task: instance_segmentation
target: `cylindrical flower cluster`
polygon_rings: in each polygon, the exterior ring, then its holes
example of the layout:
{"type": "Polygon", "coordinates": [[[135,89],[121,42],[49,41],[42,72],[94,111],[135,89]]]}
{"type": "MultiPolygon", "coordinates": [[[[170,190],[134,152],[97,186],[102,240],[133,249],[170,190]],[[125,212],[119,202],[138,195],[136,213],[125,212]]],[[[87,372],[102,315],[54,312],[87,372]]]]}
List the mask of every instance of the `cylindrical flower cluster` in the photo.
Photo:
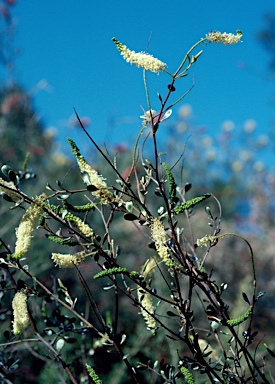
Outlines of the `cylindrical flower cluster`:
{"type": "Polygon", "coordinates": [[[84,236],[89,237],[94,237],[94,233],[92,229],[78,217],[69,212],[65,215],[66,220],[68,220],[72,224],[78,228],[78,229],[84,236]]]}
{"type": "Polygon", "coordinates": [[[209,42],[214,43],[221,43],[226,45],[230,45],[235,44],[241,41],[242,35],[241,31],[237,31],[237,34],[227,33],[226,32],[222,33],[217,31],[218,32],[211,32],[206,35],[206,38],[209,42]]]}
{"type": "Polygon", "coordinates": [[[219,237],[216,236],[206,235],[200,239],[197,239],[197,246],[202,247],[206,247],[210,245],[214,245],[217,241],[218,238],[222,238],[223,236],[220,235],[219,237]]]}
{"type": "Polygon", "coordinates": [[[121,54],[126,61],[127,62],[136,66],[152,72],[159,73],[159,72],[164,70],[167,66],[166,64],[158,59],[153,57],[153,56],[143,52],[137,53],[136,52],[129,49],[115,38],[112,38],[113,42],[115,43],[117,48],[121,53],[121,54]]]}
{"type": "Polygon", "coordinates": [[[149,330],[153,333],[155,333],[157,326],[156,321],[153,316],[150,315],[154,313],[154,308],[151,295],[149,293],[145,292],[140,288],[137,290],[138,298],[144,308],[141,308],[141,313],[149,330]]]}
{"type": "Polygon", "coordinates": [[[12,302],[13,314],[14,319],[12,323],[13,325],[13,333],[16,335],[21,333],[23,329],[27,327],[29,323],[29,319],[27,307],[27,295],[22,292],[17,292],[14,297],[12,302]]]}
{"type": "Polygon", "coordinates": [[[68,254],[52,253],[52,260],[61,268],[73,268],[78,265],[88,256],[85,252],[86,251],[82,251],[75,254],[74,255],[68,254]]]}
{"type": "Polygon", "coordinates": [[[81,172],[84,174],[83,181],[88,185],[92,185],[98,189],[91,194],[100,200],[101,204],[108,204],[114,199],[113,195],[109,190],[104,178],[100,175],[87,163],[85,159],[81,154],[78,148],[75,143],[72,139],[68,138],[70,144],[74,155],[76,159],[81,172]]]}
{"type": "Polygon", "coordinates": [[[16,238],[17,238],[15,247],[15,251],[12,257],[14,260],[18,260],[23,257],[29,248],[31,241],[35,223],[38,219],[42,211],[44,202],[48,198],[44,193],[39,196],[35,198],[33,202],[27,210],[22,218],[18,227],[16,230],[16,238]]]}
{"type": "Polygon", "coordinates": [[[156,249],[159,256],[164,262],[168,267],[173,267],[174,263],[170,256],[168,246],[167,248],[166,241],[166,234],[164,226],[162,222],[157,218],[153,218],[150,226],[152,233],[152,239],[154,240],[156,249]]]}

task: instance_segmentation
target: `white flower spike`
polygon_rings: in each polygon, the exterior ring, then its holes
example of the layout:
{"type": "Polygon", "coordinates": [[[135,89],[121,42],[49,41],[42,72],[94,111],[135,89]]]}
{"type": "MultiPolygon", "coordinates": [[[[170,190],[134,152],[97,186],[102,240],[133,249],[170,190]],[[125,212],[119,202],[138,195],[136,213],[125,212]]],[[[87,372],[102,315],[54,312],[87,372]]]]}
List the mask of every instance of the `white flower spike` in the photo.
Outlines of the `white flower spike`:
{"type": "Polygon", "coordinates": [[[136,66],[155,73],[159,74],[159,72],[164,70],[167,66],[166,64],[158,59],[153,57],[153,56],[143,52],[136,53],[136,52],[129,49],[115,38],[112,38],[113,42],[115,43],[117,48],[121,53],[121,54],[126,61],[127,62],[136,66]]]}
{"type": "Polygon", "coordinates": [[[227,32],[222,33],[217,31],[218,32],[211,32],[206,35],[206,39],[211,43],[221,43],[226,45],[230,45],[235,44],[242,41],[241,40],[242,36],[243,36],[241,31],[239,30],[237,30],[236,35],[231,33],[225,33],[227,32]]]}

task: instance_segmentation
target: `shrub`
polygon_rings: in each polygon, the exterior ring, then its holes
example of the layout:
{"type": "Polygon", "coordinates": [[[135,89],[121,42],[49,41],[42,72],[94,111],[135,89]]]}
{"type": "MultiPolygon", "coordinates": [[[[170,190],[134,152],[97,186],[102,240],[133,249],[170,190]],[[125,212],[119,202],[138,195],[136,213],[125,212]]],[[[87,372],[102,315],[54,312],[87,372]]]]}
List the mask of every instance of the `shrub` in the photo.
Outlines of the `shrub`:
{"type": "Polygon", "coordinates": [[[79,124],[115,176],[111,183],[86,161],[73,139],[68,139],[84,183],[81,188],[66,187],[58,180],[57,187],[47,184],[46,191],[33,198],[20,189],[20,174],[7,165],[1,168],[8,181],[0,180],[0,188],[6,199],[14,203],[13,208],[24,213],[16,230],[16,241],[14,247],[2,239],[1,265],[3,272],[1,283],[2,306],[1,312],[2,328],[11,329],[2,332],[7,341],[2,344],[0,373],[2,382],[38,382],[46,382],[47,378],[60,382],[87,383],[141,383],[145,382],[166,383],[184,382],[189,383],[269,383],[272,377],[271,366],[265,367],[265,353],[273,358],[275,354],[269,347],[260,348],[257,333],[253,328],[253,316],[256,303],[265,292],[258,292],[254,256],[250,243],[239,234],[221,232],[222,210],[219,201],[209,190],[192,197],[192,184],[178,181],[176,169],[180,158],[172,164],[158,149],[158,132],[166,119],[171,115],[173,107],[185,97],[189,91],[171,101],[176,93],[176,82],[187,75],[202,53],[197,46],[208,43],[236,44],[243,36],[238,30],[236,35],[213,31],[201,39],[189,50],[175,72],[170,73],[166,64],[146,53],[135,53],[113,37],[114,43],[126,61],[143,69],[148,109],[142,117],[142,126],[133,149],[133,156],[126,175],[119,169],[117,161],[99,147],[90,135],[76,113],[79,124]],[[216,271],[212,255],[217,248],[224,265],[229,261],[224,258],[223,247],[230,240],[230,250],[248,263],[242,267],[246,272],[242,280],[231,288],[216,271]],[[158,112],[152,109],[146,78],[148,72],[163,73],[171,79],[165,97],[158,94],[160,105],[158,112]],[[45,239],[37,245],[37,238],[42,231],[45,239]],[[144,157],[146,147],[151,145],[149,158],[144,157]],[[140,140],[148,132],[140,150],[140,140]],[[198,215],[204,206],[206,214],[198,215]],[[153,141],[146,140],[149,134],[153,141]]]}

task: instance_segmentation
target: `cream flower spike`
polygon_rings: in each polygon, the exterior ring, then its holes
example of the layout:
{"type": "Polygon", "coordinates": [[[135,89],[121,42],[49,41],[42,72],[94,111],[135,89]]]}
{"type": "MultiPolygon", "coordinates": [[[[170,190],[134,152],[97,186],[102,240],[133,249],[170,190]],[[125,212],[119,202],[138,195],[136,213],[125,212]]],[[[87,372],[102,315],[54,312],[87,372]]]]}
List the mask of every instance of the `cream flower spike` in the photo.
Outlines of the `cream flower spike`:
{"type": "Polygon", "coordinates": [[[84,252],[86,251],[82,251],[73,255],[69,254],[52,253],[52,257],[51,257],[55,264],[61,268],[73,268],[78,265],[87,257],[90,256],[84,252]]]}
{"type": "Polygon", "coordinates": [[[79,167],[84,176],[83,181],[88,185],[94,185],[98,190],[91,192],[93,196],[100,200],[101,204],[105,205],[110,203],[114,199],[113,195],[109,190],[104,178],[100,175],[87,163],[85,159],[81,154],[79,149],[71,138],[67,139],[71,146],[72,151],[77,161],[79,167]]]}
{"type": "Polygon", "coordinates": [[[154,335],[157,329],[157,324],[155,318],[150,314],[154,314],[155,310],[153,304],[151,295],[147,292],[144,292],[140,287],[137,291],[138,296],[138,300],[141,301],[143,308],[141,308],[141,312],[140,312],[143,317],[148,328],[152,333],[154,335]]]}
{"type": "Polygon", "coordinates": [[[136,53],[136,52],[129,49],[115,38],[112,38],[112,40],[116,45],[117,49],[121,52],[121,54],[126,61],[127,62],[136,66],[152,72],[159,73],[159,72],[164,70],[167,66],[166,64],[158,59],[153,57],[153,56],[143,52],[136,53]]]}
{"type": "Polygon", "coordinates": [[[237,29],[236,34],[237,35],[230,33],[225,33],[227,32],[222,33],[217,31],[218,32],[211,32],[206,35],[206,38],[209,42],[214,43],[221,43],[226,45],[230,45],[235,44],[242,41],[241,40],[242,36],[243,36],[241,31],[237,29]]]}
{"type": "Polygon", "coordinates": [[[14,254],[13,253],[12,258],[16,261],[20,260],[25,254],[28,250],[30,246],[35,224],[43,210],[43,205],[47,198],[46,194],[43,193],[35,198],[30,206],[26,211],[21,220],[18,227],[16,229],[16,242],[14,254]]]}
{"type": "Polygon", "coordinates": [[[151,233],[153,241],[154,241],[158,256],[160,257],[169,268],[174,266],[174,263],[170,256],[169,248],[167,247],[166,240],[166,232],[163,223],[157,218],[153,218],[150,227],[151,229],[151,233]]]}
{"type": "Polygon", "coordinates": [[[13,315],[14,319],[12,323],[13,325],[13,333],[16,335],[20,334],[28,325],[29,323],[29,319],[27,305],[27,297],[25,293],[21,292],[17,292],[14,297],[12,301],[13,315]]]}
{"type": "MultiPolygon", "coordinates": [[[[197,239],[197,243],[196,241],[198,247],[206,247],[210,245],[213,245],[217,242],[218,238],[216,236],[206,235],[200,239],[197,239]]],[[[221,236],[220,238],[222,238],[221,236]]]]}

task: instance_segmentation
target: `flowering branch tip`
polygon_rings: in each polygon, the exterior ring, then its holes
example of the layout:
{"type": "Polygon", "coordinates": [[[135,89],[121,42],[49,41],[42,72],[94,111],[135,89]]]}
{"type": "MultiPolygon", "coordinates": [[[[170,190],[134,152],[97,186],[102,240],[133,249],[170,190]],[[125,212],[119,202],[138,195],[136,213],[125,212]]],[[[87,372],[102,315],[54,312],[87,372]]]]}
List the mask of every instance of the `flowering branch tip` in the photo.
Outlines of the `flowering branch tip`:
{"type": "Polygon", "coordinates": [[[206,35],[206,40],[207,40],[211,43],[221,43],[225,45],[230,45],[235,44],[242,41],[241,40],[242,36],[243,36],[241,31],[237,29],[236,34],[228,33],[225,32],[223,33],[216,31],[218,32],[211,32],[206,35]]]}
{"type": "Polygon", "coordinates": [[[136,53],[136,52],[128,49],[126,45],[124,45],[114,37],[112,40],[115,44],[117,48],[121,53],[121,54],[126,61],[127,62],[136,66],[155,73],[159,73],[159,72],[164,70],[167,66],[166,64],[158,59],[153,57],[153,56],[143,52],[136,53]]]}

